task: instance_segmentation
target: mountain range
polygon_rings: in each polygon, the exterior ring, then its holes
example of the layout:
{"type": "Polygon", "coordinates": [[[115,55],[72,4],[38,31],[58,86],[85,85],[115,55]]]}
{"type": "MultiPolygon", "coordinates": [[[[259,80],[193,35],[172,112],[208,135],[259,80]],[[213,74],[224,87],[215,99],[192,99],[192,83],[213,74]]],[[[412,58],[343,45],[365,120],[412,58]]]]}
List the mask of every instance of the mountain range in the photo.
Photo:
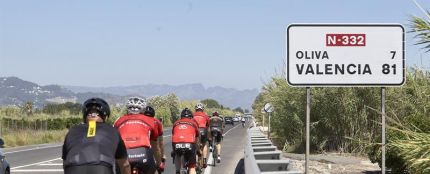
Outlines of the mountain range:
{"type": "Polygon", "coordinates": [[[250,109],[253,101],[258,94],[258,89],[243,90],[239,90],[231,88],[218,87],[212,87],[206,88],[201,84],[169,85],[154,85],[154,84],[134,86],[106,87],[63,86],[57,85],[50,85],[42,86],[35,83],[23,80],[16,77],[0,77],[0,105],[11,105],[20,106],[28,101],[32,101],[36,107],[41,107],[49,102],[55,103],[74,102],[82,102],[88,98],[97,96],[106,99],[109,103],[122,104],[128,97],[137,95],[139,96],[150,97],[160,95],[165,95],[169,93],[174,93],[182,100],[198,100],[210,98],[216,100],[221,104],[228,107],[233,108],[239,107],[243,108],[250,109]]]}

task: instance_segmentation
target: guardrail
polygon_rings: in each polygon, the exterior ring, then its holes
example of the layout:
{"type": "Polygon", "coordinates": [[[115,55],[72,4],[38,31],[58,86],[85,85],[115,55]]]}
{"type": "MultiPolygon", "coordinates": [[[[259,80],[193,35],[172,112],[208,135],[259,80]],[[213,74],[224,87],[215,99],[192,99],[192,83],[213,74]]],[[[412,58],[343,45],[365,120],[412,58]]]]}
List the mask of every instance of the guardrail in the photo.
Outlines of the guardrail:
{"type": "Polygon", "coordinates": [[[267,137],[266,135],[261,132],[258,128],[254,126],[254,127],[247,130],[247,142],[245,148],[245,160],[244,158],[245,166],[245,173],[248,174],[303,174],[299,171],[292,171],[288,169],[289,164],[290,160],[282,157],[282,151],[278,150],[267,137]]]}

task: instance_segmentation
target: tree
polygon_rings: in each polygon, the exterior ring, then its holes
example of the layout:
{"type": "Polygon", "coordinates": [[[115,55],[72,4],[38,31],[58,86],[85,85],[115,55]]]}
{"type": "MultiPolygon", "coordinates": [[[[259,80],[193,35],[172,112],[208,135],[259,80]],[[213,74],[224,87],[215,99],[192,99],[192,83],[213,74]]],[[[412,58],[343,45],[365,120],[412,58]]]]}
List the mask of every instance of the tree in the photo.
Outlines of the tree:
{"type": "MultiPolygon", "coordinates": [[[[416,38],[417,36],[420,40],[415,44],[420,45],[424,45],[424,49],[428,52],[430,51],[430,21],[427,19],[420,18],[415,16],[413,16],[411,22],[412,20],[412,32],[416,33],[416,38]]],[[[428,15],[430,15],[430,12],[427,12],[428,15]]]]}
{"type": "Polygon", "coordinates": [[[205,99],[200,102],[203,103],[205,105],[206,105],[207,108],[221,108],[221,106],[218,101],[217,101],[213,99],[205,99]]]}
{"type": "Polygon", "coordinates": [[[33,102],[29,101],[27,101],[24,106],[23,109],[24,113],[27,115],[32,115],[33,113],[34,106],[33,102]]]}
{"type": "Polygon", "coordinates": [[[235,112],[245,113],[244,112],[244,110],[240,107],[238,107],[232,110],[235,112]]]}

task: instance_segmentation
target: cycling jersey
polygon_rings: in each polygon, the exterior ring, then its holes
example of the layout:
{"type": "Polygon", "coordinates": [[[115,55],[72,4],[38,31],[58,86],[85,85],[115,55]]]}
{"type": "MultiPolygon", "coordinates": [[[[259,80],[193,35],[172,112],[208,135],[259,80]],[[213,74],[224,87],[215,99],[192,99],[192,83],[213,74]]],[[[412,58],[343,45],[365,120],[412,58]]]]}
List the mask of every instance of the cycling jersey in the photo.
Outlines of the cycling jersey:
{"type": "Polygon", "coordinates": [[[106,167],[111,171],[115,163],[115,159],[127,158],[127,152],[124,143],[119,134],[118,131],[111,126],[105,123],[96,123],[96,129],[95,136],[88,136],[88,124],[82,124],[71,128],[67,134],[62,149],[62,156],[65,172],[66,173],[74,173],[70,171],[90,171],[89,166],[101,166],[99,167],[92,167],[97,169],[106,167]],[[83,166],[77,168],[75,166],[83,166]]]}
{"type": "Polygon", "coordinates": [[[151,148],[150,141],[156,141],[158,137],[158,132],[155,128],[155,122],[153,118],[140,114],[128,114],[130,115],[125,115],[121,117],[114,123],[114,127],[118,129],[125,144],[128,149],[140,147],[144,147],[151,148]]]}
{"type": "Polygon", "coordinates": [[[209,122],[209,116],[204,112],[200,111],[197,111],[193,114],[193,118],[197,121],[199,129],[200,128],[207,128],[209,124],[210,120],[209,122]]]}
{"type": "Polygon", "coordinates": [[[210,122],[210,127],[223,127],[223,120],[219,117],[211,117],[210,122]]]}
{"type": "Polygon", "coordinates": [[[160,136],[163,136],[163,126],[162,122],[158,119],[154,117],[156,124],[156,128],[158,132],[159,137],[160,136]]]}
{"type": "Polygon", "coordinates": [[[182,119],[176,121],[173,126],[172,131],[172,143],[194,143],[196,142],[196,138],[199,136],[199,132],[197,122],[193,119],[186,118],[182,118],[182,119]]]}

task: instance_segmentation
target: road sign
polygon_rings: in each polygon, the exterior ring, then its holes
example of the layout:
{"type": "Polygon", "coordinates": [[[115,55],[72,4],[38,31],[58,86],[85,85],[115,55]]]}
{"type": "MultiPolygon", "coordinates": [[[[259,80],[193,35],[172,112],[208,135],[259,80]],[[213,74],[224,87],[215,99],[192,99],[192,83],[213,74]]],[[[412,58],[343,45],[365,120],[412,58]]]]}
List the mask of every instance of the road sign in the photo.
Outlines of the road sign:
{"type": "Polygon", "coordinates": [[[287,81],[292,86],[401,86],[405,81],[405,60],[404,43],[405,39],[404,28],[398,24],[293,24],[288,26],[287,31],[287,63],[286,67],[287,71],[287,81]]]}
{"type": "Polygon", "coordinates": [[[272,103],[266,103],[264,107],[264,111],[270,113],[274,111],[274,107],[270,104],[272,103]]]}

